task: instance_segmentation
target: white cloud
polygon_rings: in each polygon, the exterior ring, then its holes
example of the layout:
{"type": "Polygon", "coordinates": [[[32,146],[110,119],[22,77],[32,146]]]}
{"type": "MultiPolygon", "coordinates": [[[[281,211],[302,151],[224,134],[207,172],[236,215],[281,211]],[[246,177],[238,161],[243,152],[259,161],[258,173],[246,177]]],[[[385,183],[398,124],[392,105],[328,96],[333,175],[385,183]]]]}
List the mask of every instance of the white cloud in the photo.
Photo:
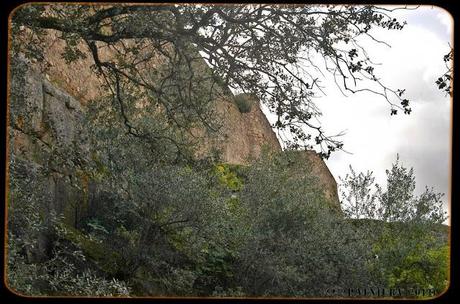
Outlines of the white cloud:
{"type": "MultiPolygon", "coordinates": [[[[394,88],[406,88],[407,97],[412,101],[413,114],[390,116],[388,106],[384,100],[376,95],[368,94],[353,95],[346,99],[332,89],[328,89],[328,95],[317,102],[324,114],[322,122],[331,135],[347,128],[348,132],[343,138],[346,150],[352,151],[353,155],[336,152],[327,163],[334,176],[344,176],[348,171],[348,163],[358,171],[373,170],[378,184],[385,184],[385,169],[390,168],[396,157],[396,153],[400,153],[401,159],[406,167],[414,167],[416,174],[417,192],[423,191],[425,185],[434,186],[436,191],[447,193],[449,176],[448,163],[450,144],[450,101],[436,87],[434,82],[445,70],[442,58],[449,50],[447,42],[432,25],[436,23],[447,27],[446,19],[447,13],[438,10],[436,16],[432,12],[430,7],[423,7],[406,13],[410,19],[419,18],[417,23],[410,23],[401,31],[390,31],[380,30],[375,33],[377,38],[392,44],[391,48],[366,42],[366,46],[371,57],[382,64],[377,71],[385,83],[394,88]],[[419,14],[429,19],[420,20],[419,14]],[[443,18],[437,17],[440,13],[443,18]]],[[[335,85],[328,84],[328,88],[335,85]]]]}
{"type": "MultiPolygon", "coordinates": [[[[407,167],[414,167],[417,185],[416,192],[420,193],[426,185],[435,187],[435,191],[447,193],[450,173],[448,169],[450,153],[450,122],[451,102],[436,86],[434,82],[445,71],[443,56],[449,51],[450,33],[446,34],[449,18],[448,13],[436,7],[422,6],[416,10],[398,11],[400,19],[409,21],[402,31],[379,30],[374,32],[377,39],[389,42],[391,49],[382,44],[377,44],[369,39],[362,42],[373,61],[381,64],[376,67],[376,71],[384,83],[393,88],[405,88],[413,110],[411,115],[400,114],[396,116],[390,116],[390,107],[383,98],[369,93],[361,93],[344,97],[331,79],[323,81],[327,95],[317,99],[317,105],[324,114],[321,120],[323,127],[330,136],[345,130],[348,132],[342,138],[345,144],[344,148],[353,154],[337,151],[333,153],[327,163],[337,182],[349,171],[349,163],[357,171],[373,171],[377,183],[386,186],[385,169],[389,169],[399,153],[402,163],[407,167]]],[[[447,211],[447,198],[445,201],[447,211]]]]}
{"type": "Polygon", "coordinates": [[[436,14],[436,16],[441,24],[446,27],[445,28],[446,34],[449,35],[451,34],[453,27],[453,19],[451,15],[447,12],[442,10],[436,14]]]}

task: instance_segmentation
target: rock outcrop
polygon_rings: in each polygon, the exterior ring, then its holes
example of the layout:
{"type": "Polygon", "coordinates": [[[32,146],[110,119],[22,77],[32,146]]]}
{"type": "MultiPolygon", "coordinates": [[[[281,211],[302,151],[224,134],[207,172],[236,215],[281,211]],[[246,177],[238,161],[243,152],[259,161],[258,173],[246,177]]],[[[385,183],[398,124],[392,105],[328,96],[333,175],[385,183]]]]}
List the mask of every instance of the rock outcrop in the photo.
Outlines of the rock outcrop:
{"type": "Polygon", "coordinates": [[[204,141],[198,146],[196,154],[198,158],[202,157],[209,153],[212,149],[216,149],[220,151],[222,161],[231,164],[248,164],[253,160],[259,157],[263,146],[265,146],[273,151],[281,151],[281,146],[266,117],[260,108],[259,101],[250,96],[244,96],[252,105],[249,111],[245,113],[241,113],[235,102],[233,97],[218,100],[215,105],[217,115],[221,116],[222,124],[220,130],[220,135],[215,138],[204,138],[204,141]]]}
{"type": "MultiPolygon", "coordinates": [[[[48,31],[49,46],[44,53],[48,68],[43,76],[39,71],[44,67],[39,63],[20,63],[17,58],[10,63],[14,71],[11,85],[12,93],[10,101],[11,111],[10,120],[13,131],[12,145],[16,154],[28,160],[41,164],[50,154],[50,149],[56,145],[69,148],[74,153],[86,153],[88,148],[85,144],[85,128],[81,126],[81,117],[87,103],[101,94],[103,81],[91,71],[92,59],[86,46],[82,44],[79,49],[88,57],[67,65],[60,55],[63,51],[64,44],[53,31],[48,31]]],[[[196,157],[202,157],[214,149],[220,151],[222,161],[231,164],[248,164],[259,156],[264,146],[274,151],[282,150],[277,138],[260,107],[260,102],[250,95],[233,96],[229,95],[214,102],[216,113],[222,118],[222,128],[219,136],[205,139],[197,148],[196,157]],[[240,109],[236,99],[246,101],[249,106],[245,109],[240,109]]],[[[336,182],[322,159],[313,150],[302,152],[306,161],[310,161],[313,165],[311,174],[317,176],[327,198],[340,211],[336,182]]],[[[101,57],[111,57],[110,50],[101,49],[101,57]]],[[[68,172],[57,172],[56,175],[69,176],[68,172]]],[[[159,63],[152,62],[149,67],[153,67],[159,63]]]]}
{"type": "Polygon", "coordinates": [[[318,182],[324,193],[326,199],[331,203],[332,207],[340,213],[342,212],[338,195],[337,188],[337,184],[332,174],[329,170],[326,164],[322,158],[314,151],[298,151],[299,154],[307,161],[311,164],[312,171],[313,172],[309,173],[318,178],[318,182]]]}
{"type": "Polygon", "coordinates": [[[31,67],[30,63],[20,58],[14,58],[11,63],[9,122],[10,132],[9,143],[10,147],[10,168],[18,179],[28,180],[38,183],[37,189],[44,189],[45,193],[36,193],[42,198],[39,203],[44,210],[52,210],[64,215],[67,222],[73,225],[84,215],[84,210],[88,203],[88,191],[90,181],[75,163],[84,160],[89,157],[89,147],[85,128],[83,124],[84,109],[76,99],[52,84],[31,67]],[[14,157],[14,168],[11,167],[13,161],[14,157]]]}

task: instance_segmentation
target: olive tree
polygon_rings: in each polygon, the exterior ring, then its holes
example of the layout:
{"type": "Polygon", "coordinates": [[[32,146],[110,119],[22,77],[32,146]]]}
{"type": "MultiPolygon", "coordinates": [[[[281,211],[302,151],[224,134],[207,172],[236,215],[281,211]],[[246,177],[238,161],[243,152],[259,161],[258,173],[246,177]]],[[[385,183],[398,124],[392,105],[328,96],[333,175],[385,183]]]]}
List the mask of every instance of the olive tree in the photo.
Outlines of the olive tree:
{"type": "Polygon", "coordinates": [[[369,270],[373,278],[381,286],[406,290],[424,289],[426,294],[412,295],[414,297],[429,297],[441,293],[448,285],[449,259],[448,228],[442,224],[446,219],[446,213],[443,208],[442,194],[435,192],[433,188],[426,187],[425,191],[418,196],[414,195],[415,185],[415,177],[413,168],[408,169],[401,164],[398,155],[390,170],[386,170],[387,178],[387,184],[385,189],[374,182],[374,178],[371,172],[357,174],[350,166],[351,174],[347,174],[342,183],[342,205],[346,214],[356,222],[361,222],[362,230],[368,240],[372,243],[371,250],[375,257],[369,265],[369,270]]]}
{"type": "Polygon", "coordinates": [[[377,206],[376,201],[377,197],[376,193],[372,191],[372,186],[374,186],[375,179],[372,172],[361,173],[357,174],[350,164],[349,168],[350,172],[344,178],[340,178],[341,185],[340,190],[342,201],[342,207],[345,214],[351,218],[376,218],[377,206]]]}
{"type": "Polygon", "coordinates": [[[376,183],[372,172],[362,173],[357,174],[350,165],[350,173],[346,174],[345,178],[341,178],[340,188],[342,203],[342,207],[347,215],[352,218],[366,218],[377,219],[389,222],[399,221],[400,222],[423,221],[436,224],[442,224],[446,219],[446,213],[443,209],[443,203],[442,198],[444,194],[435,192],[433,188],[426,187],[425,191],[418,197],[414,193],[416,184],[414,172],[413,168],[408,169],[401,164],[398,154],[396,160],[392,165],[391,170],[386,170],[387,180],[386,190],[376,183]]]}

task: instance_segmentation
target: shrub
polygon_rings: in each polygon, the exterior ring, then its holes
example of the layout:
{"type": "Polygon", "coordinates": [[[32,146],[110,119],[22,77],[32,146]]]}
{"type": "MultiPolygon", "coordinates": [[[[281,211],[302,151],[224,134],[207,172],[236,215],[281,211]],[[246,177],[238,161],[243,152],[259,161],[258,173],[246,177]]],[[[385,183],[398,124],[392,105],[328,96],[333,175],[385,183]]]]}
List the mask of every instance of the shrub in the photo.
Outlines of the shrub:
{"type": "Polygon", "coordinates": [[[235,276],[239,286],[243,288],[244,293],[253,296],[322,296],[328,288],[358,286],[370,281],[367,271],[363,266],[370,257],[365,248],[366,243],[359,238],[360,233],[335,213],[331,212],[321,190],[318,186],[314,177],[307,174],[292,174],[292,168],[296,168],[297,172],[310,172],[310,165],[295,151],[278,154],[264,155],[246,171],[246,183],[241,195],[242,203],[247,210],[245,227],[248,231],[246,240],[239,253],[235,276]]]}
{"type": "Polygon", "coordinates": [[[94,271],[98,268],[84,255],[82,250],[77,243],[71,242],[62,228],[64,226],[62,217],[53,212],[44,213],[42,204],[46,201],[44,195],[45,191],[43,172],[38,172],[34,175],[28,177],[20,174],[19,162],[13,157],[10,164],[10,177],[11,185],[9,193],[8,210],[8,241],[7,254],[8,262],[6,270],[8,286],[18,292],[28,296],[49,295],[68,295],[102,296],[129,295],[130,290],[125,283],[113,278],[107,278],[94,271]]]}
{"type": "Polygon", "coordinates": [[[251,111],[253,105],[253,101],[251,101],[250,97],[246,94],[240,94],[236,96],[235,95],[234,100],[241,114],[242,113],[247,113],[251,111]]]}

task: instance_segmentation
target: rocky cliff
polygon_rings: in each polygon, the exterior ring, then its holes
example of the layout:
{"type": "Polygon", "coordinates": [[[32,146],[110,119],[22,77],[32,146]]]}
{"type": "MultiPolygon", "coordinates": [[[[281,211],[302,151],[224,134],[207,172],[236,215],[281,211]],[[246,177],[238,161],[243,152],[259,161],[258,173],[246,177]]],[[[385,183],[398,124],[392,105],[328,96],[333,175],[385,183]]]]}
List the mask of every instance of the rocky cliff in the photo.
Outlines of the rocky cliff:
{"type": "MultiPolygon", "coordinates": [[[[54,32],[49,31],[49,48],[45,50],[46,73],[44,63],[28,62],[16,58],[11,63],[12,73],[10,107],[11,105],[10,124],[13,132],[11,142],[15,154],[21,158],[43,167],[45,161],[49,159],[55,145],[68,148],[70,154],[88,154],[88,148],[85,144],[85,129],[80,120],[88,102],[102,93],[102,82],[90,68],[92,63],[87,49],[82,45],[80,49],[88,54],[87,58],[68,65],[61,57],[64,45],[54,32]]],[[[250,95],[229,96],[214,102],[216,113],[223,118],[220,135],[214,138],[207,138],[196,148],[196,157],[200,158],[213,149],[220,150],[222,161],[232,164],[247,164],[259,156],[264,146],[274,151],[281,151],[280,144],[267,119],[261,109],[259,100],[250,95]],[[247,108],[242,109],[236,101],[245,101],[247,108]]],[[[312,164],[312,172],[304,172],[317,176],[327,198],[335,208],[340,209],[337,193],[337,185],[325,162],[313,151],[300,152],[304,159],[312,164]]],[[[77,194],[64,189],[71,180],[83,180],[78,172],[67,172],[62,168],[56,168],[49,188],[55,188],[59,183],[61,191],[55,191],[53,202],[63,201],[59,196],[66,195],[73,196],[77,194]]],[[[104,49],[100,51],[102,56],[112,56],[110,50],[104,49]]],[[[149,67],[153,69],[156,63],[152,62],[149,67]]],[[[86,183],[83,188],[89,188],[86,183]]],[[[62,206],[57,210],[63,210],[62,206]]]]}
{"type": "Polygon", "coordinates": [[[16,177],[26,180],[35,181],[41,185],[39,189],[46,189],[46,193],[38,193],[43,198],[41,204],[46,210],[53,210],[64,215],[68,223],[72,224],[77,223],[89,201],[89,190],[92,186],[90,180],[80,168],[89,157],[90,148],[88,144],[87,133],[83,123],[84,109],[79,101],[47,80],[23,58],[14,58],[11,63],[10,75],[9,122],[10,169],[14,168],[16,177]]]}
{"type": "MultiPolygon", "coordinates": [[[[222,117],[221,135],[214,139],[206,139],[197,149],[197,157],[205,156],[213,147],[222,153],[223,161],[234,164],[246,164],[251,159],[257,158],[264,144],[276,151],[282,151],[279,143],[267,119],[259,107],[259,101],[250,96],[243,96],[251,106],[248,112],[242,114],[232,96],[226,96],[215,102],[216,113],[222,117]]],[[[104,81],[89,68],[93,63],[86,45],[80,44],[79,48],[88,56],[68,65],[60,54],[64,51],[65,43],[58,36],[56,31],[48,30],[47,40],[49,47],[44,50],[44,59],[42,63],[32,62],[35,71],[43,71],[44,78],[57,87],[63,90],[80,102],[83,107],[91,100],[95,99],[103,93],[102,88],[104,81]]],[[[113,57],[113,50],[101,47],[99,51],[101,57],[108,58],[113,57]]],[[[153,69],[160,63],[150,60],[144,67],[153,69]]],[[[200,64],[207,65],[203,60],[200,64]]]]}

